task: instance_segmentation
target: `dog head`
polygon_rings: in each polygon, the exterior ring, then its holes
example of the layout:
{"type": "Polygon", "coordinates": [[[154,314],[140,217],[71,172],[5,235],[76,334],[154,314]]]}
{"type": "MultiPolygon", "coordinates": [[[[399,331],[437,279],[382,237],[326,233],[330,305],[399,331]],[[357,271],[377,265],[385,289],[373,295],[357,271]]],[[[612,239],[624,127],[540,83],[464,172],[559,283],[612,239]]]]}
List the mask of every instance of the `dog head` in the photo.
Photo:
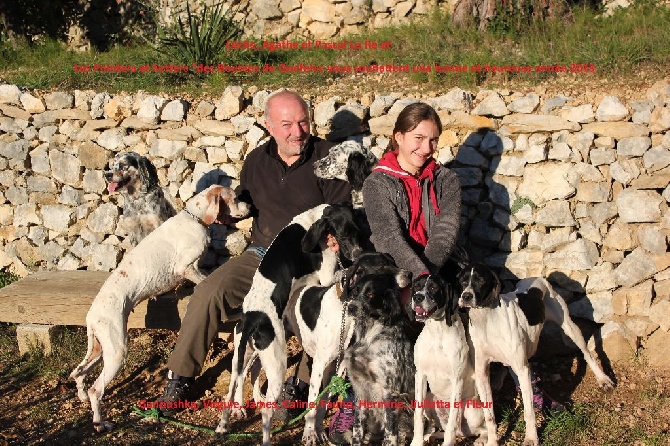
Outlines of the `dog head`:
{"type": "Polygon", "coordinates": [[[492,269],[483,264],[472,264],[465,267],[458,276],[458,281],[462,291],[459,300],[459,306],[472,308],[483,307],[497,307],[500,302],[500,294],[501,284],[499,279],[492,269]]]}
{"type": "Polygon", "coordinates": [[[365,252],[359,256],[347,270],[345,277],[345,282],[343,291],[347,297],[351,296],[353,288],[359,279],[367,275],[381,273],[388,273],[394,276],[399,287],[402,288],[409,286],[411,281],[411,273],[397,267],[393,259],[389,254],[377,252],[365,252]]]}
{"type": "Polygon", "coordinates": [[[189,200],[186,204],[186,209],[194,216],[200,219],[206,225],[210,225],[215,222],[223,220],[225,216],[237,218],[243,218],[247,216],[250,210],[248,204],[237,200],[234,192],[231,188],[219,185],[212,185],[189,200]]]}
{"type": "Polygon", "coordinates": [[[320,178],[329,179],[338,179],[349,182],[354,190],[361,190],[364,181],[378,162],[377,158],[369,149],[365,148],[355,141],[345,141],[329,149],[329,154],[323,158],[315,161],[314,166],[315,175],[320,178]]]}
{"type": "Polygon", "coordinates": [[[387,271],[369,274],[361,277],[353,284],[350,294],[351,300],[348,306],[348,313],[360,320],[366,319],[375,321],[387,326],[391,326],[400,323],[404,318],[403,312],[400,303],[400,291],[401,287],[398,283],[396,274],[387,271]]]}
{"type": "Polygon", "coordinates": [[[326,207],[322,215],[308,230],[301,242],[302,251],[306,253],[323,251],[325,248],[325,242],[326,236],[330,234],[337,240],[340,250],[340,257],[352,262],[360,255],[362,251],[360,239],[360,230],[354,220],[353,211],[350,204],[334,204],[326,207]]]}
{"type": "Polygon", "coordinates": [[[156,170],[154,166],[149,159],[134,152],[127,152],[117,154],[109,166],[110,170],[104,172],[105,179],[108,183],[108,191],[110,194],[116,191],[126,194],[131,197],[144,193],[158,186],[158,178],[156,170]]]}
{"type": "Polygon", "coordinates": [[[458,312],[458,297],[453,287],[438,275],[432,274],[430,275],[422,275],[415,279],[412,284],[410,306],[408,313],[411,320],[415,320],[419,322],[424,322],[429,319],[441,320],[443,317],[448,326],[452,325],[454,315],[458,312]]]}

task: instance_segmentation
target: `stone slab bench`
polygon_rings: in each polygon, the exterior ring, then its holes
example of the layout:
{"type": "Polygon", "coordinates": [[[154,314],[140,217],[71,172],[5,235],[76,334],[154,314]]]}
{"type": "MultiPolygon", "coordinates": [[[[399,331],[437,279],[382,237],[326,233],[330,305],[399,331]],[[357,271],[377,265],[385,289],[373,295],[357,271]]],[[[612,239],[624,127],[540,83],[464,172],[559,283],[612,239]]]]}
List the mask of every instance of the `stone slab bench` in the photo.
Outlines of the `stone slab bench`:
{"type": "MultiPolygon", "coordinates": [[[[49,326],[86,326],[85,318],[92,302],[102,285],[109,275],[109,272],[76,270],[78,271],[51,271],[37,272],[0,289],[0,322],[21,324],[17,330],[20,347],[27,348],[22,346],[21,337],[33,338],[45,348],[45,353],[49,353],[50,339],[54,332],[49,326]]],[[[140,303],[129,316],[128,328],[142,328],[179,330],[193,287],[184,286],[178,289],[140,303]]],[[[230,334],[236,321],[232,321],[219,326],[222,332],[230,334]]],[[[25,342],[36,344],[29,339],[25,342]]]]}

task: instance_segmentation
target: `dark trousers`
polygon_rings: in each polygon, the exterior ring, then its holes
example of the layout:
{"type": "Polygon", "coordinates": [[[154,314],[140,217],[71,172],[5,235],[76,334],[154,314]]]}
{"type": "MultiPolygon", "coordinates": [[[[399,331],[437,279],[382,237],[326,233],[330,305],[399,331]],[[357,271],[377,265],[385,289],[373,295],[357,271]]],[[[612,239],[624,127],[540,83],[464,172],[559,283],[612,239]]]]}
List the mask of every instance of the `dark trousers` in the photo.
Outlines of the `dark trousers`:
{"type": "Polygon", "coordinates": [[[254,251],[246,251],[239,256],[231,258],[213,272],[209,276],[196,286],[188,304],[175,347],[167,363],[168,368],[178,375],[186,377],[194,377],[200,374],[209,349],[217,335],[220,321],[226,321],[231,312],[241,312],[242,301],[250,289],[253,277],[261,259],[254,251]]]}

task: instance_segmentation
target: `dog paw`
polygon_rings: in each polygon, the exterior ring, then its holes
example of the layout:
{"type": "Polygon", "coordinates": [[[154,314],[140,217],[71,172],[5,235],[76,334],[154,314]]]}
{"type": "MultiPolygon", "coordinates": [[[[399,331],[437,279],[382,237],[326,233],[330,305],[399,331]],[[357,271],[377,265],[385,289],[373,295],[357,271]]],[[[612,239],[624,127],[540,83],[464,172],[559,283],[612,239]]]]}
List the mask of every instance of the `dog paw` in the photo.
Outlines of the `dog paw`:
{"type": "Polygon", "coordinates": [[[248,416],[247,415],[246,409],[242,408],[232,408],[230,414],[230,419],[244,419],[248,416]]]}
{"type": "Polygon", "coordinates": [[[317,446],[323,444],[327,444],[328,442],[324,433],[320,437],[316,432],[312,430],[313,431],[304,431],[302,439],[302,446],[317,446]]]}
{"type": "Polygon", "coordinates": [[[613,382],[609,377],[606,376],[598,380],[598,383],[601,390],[605,391],[609,391],[613,390],[615,386],[613,382]]]}
{"type": "Polygon", "coordinates": [[[97,433],[101,433],[108,432],[112,431],[114,426],[111,422],[103,421],[98,423],[94,423],[94,428],[97,433]]]}

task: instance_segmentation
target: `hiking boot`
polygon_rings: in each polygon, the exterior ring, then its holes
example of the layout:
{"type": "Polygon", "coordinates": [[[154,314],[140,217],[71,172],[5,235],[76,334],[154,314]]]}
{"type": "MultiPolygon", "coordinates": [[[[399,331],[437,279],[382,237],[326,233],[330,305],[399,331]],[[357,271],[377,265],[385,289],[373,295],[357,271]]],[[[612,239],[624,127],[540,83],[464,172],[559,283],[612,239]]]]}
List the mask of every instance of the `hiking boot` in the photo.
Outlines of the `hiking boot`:
{"type": "Polygon", "coordinates": [[[274,412],[275,419],[282,423],[285,423],[299,416],[305,409],[302,408],[302,404],[307,404],[308,396],[308,388],[307,384],[297,379],[289,378],[284,384],[282,391],[277,401],[278,405],[274,412]],[[287,408],[292,405],[298,406],[293,408],[287,408]]]}
{"type": "Polygon", "coordinates": [[[330,421],[328,431],[328,440],[335,445],[351,445],[353,435],[354,413],[354,409],[345,407],[339,409],[333,416],[330,421]]]}
{"type": "Polygon", "coordinates": [[[157,403],[165,403],[157,405],[162,415],[171,416],[175,414],[184,407],[190,395],[190,391],[195,381],[194,377],[182,377],[169,370],[167,376],[168,380],[161,397],[156,400],[157,403]]]}

